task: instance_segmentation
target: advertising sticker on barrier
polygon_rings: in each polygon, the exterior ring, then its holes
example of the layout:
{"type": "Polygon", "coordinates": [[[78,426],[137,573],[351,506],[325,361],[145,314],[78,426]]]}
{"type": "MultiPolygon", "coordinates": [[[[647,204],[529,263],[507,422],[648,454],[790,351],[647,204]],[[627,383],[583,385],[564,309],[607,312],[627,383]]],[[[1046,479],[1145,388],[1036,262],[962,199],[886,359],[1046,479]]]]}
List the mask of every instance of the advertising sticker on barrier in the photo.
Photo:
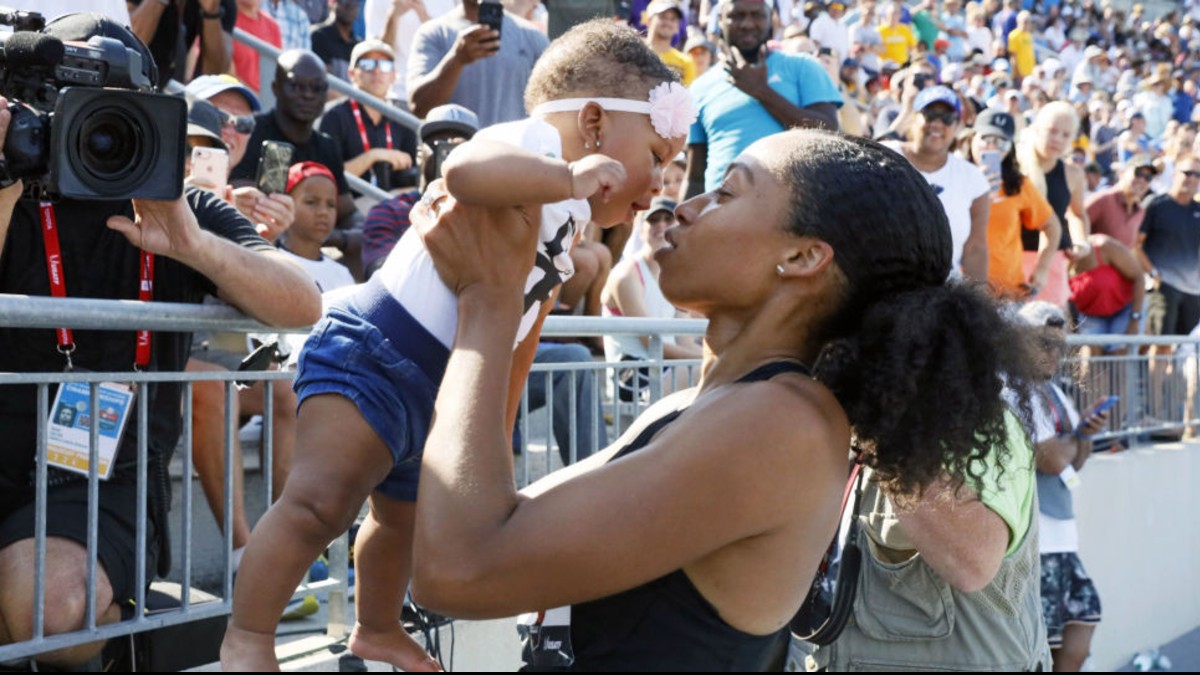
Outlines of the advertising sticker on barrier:
{"type": "MultiPolygon", "coordinates": [[[[61,385],[53,403],[48,424],[48,461],[50,465],[69,471],[85,474],[89,473],[89,441],[91,425],[90,384],[70,381],[61,385]]],[[[98,476],[105,480],[110,477],[116,452],[133,404],[134,392],[132,386],[116,383],[99,383],[97,389],[99,394],[98,415],[98,476]]]]}

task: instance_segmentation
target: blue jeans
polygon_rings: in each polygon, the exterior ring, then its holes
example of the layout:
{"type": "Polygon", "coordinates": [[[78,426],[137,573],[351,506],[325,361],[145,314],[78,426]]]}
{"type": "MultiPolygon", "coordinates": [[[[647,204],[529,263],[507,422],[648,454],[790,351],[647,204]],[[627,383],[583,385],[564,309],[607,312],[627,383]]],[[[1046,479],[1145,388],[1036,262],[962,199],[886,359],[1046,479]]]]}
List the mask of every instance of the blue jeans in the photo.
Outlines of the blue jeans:
{"type": "MultiPolygon", "coordinates": [[[[575,408],[571,408],[572,370],[556,370],[548,372],[531,372],[528,379],[527,394],[528,407],[530,411],[546,406],[548,388],[553,394],[552,430],[564,465],[570,464],[572,447],[571,420],[575,419],[574,450],[575,461],[582,460],[608,444],[607,434],[596,386],[596,371],[588,370],[574,371],[575,408]]],[[[534,360],[535,364],[590,362],[594,359],[588,349],[580,344],[543,342],[539,344],[534,360]]],[[[514,446],[519,447],[520,425],[514,432],[514,446]]]]}

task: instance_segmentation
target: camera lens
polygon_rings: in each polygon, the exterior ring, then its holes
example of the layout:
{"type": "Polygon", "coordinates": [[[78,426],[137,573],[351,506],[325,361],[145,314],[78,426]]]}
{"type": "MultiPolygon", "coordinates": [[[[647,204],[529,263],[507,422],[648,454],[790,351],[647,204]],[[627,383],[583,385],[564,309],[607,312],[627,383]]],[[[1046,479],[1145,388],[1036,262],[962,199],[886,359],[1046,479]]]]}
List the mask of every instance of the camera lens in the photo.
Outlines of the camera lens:
{"type": "Polygon", "coordinates": [[[98,178],[117,179],[130,169],[142,152],[141,133],[131,122],[128,117],[113,110],[104,110],[85,121],[80,132],[81,149],[80,156],[84,169],[98,178]]]}

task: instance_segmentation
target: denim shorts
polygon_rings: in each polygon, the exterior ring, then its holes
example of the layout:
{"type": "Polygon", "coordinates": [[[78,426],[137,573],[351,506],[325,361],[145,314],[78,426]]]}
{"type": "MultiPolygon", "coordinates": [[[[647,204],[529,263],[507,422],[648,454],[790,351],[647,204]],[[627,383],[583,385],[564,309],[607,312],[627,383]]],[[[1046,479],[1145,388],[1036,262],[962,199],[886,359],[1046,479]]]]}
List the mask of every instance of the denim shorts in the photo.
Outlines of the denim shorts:
{"type": "Polygon", "coordinates": [[[423,448],[429,431],[437,392],[450,352],[408,313],[378,281],[367,283],[333,304],[308,338],[299,357],[297,375],[294,385],[300,405],[307,397],[323,394],[339,394],[354,403],[365,420],[389,448],[393,461],[393,469],[376,490],[391,499],[415,502],[423,448]]]}

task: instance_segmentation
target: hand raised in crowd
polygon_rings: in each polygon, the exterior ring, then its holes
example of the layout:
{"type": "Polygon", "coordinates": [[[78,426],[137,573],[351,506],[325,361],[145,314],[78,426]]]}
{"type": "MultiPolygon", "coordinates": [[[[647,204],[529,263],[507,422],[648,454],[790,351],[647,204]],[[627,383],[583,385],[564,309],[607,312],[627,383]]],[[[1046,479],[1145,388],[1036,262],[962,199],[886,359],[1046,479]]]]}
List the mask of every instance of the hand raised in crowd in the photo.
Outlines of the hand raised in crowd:
{"type": "Polygon", "coordinates": [[[458,296],[472,286],[520,296],[524,289],[531,257],[535,249],[542,209],[478,207],[460,204],[446,191],[444,181],[438,178],[427,189],[425,195],[410,211],[410,220],[429,252],[444,283],[458,296]]]}
{"type": "Polygon", "coordinates": [[[768,87],[768,77],[766,62],[769,53],[765,44],[760,49],[759,57],[756,63],[748,63],[740,51],[722,43],[722,49],[725,55],[724,64],[728,81],[743,92],[757,99],[761,97],[768,87]]]}
{"type": "Polygon", "coordinates": [[[626,179],[626,170],[620,162],[596,152],[568,165],[571,176],[572,199],[586,199],[598,193],[606,203],[613,193],[622,187],[626,179]]]}
{"type": "Polygon", "coordinates": [[[480,23],[458,33],[451,52],[455,61],[464,66],[497,53],[500,47],[500,33],[480,23]]]}
{"type": "Polygon", "coordinates": [[[401,171],[409,169],[413,164],[413,159],[408,153],[401,150],[382,148],[373,148],[369,150],[372,162],[388,162],[394,170],[401,171]]]}
{"type": "Polygon", "coordinates": [[[422,21],[427,21],[429,18],[428,12],[424,4],[423,0],[393,0],[393,15],[397,17],[402,16],[410,10],[415,11],[422,21]]]}
{"type": "Polygon", "coordinates": [[[292,225],[295,213],[294,200],[290,195],[279,193],[266,195],[252,185],[232,189],[228,199],[242,215],[254,223],[259,234],[272,243],[292,225]]]}

